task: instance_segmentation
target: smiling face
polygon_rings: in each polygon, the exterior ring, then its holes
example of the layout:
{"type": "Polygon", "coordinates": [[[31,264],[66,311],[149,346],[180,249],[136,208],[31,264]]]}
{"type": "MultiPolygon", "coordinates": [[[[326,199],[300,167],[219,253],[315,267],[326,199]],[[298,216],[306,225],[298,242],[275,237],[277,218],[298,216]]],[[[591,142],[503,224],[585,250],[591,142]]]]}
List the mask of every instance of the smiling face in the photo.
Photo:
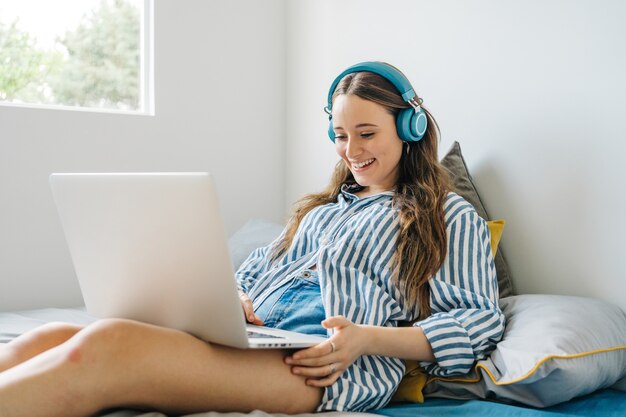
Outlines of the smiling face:
{"type": "Polygon", "coordinates": [[[335,97],[332,107],[332,117],[335,140],[336,151],[350,170],[358,184],[367,188],[360,194],[364,196],[390,190],[395,186],[399,173],[399,164],[402,154],[402,140],[397,136],[395,117],[384,107],[374,102],[363,99],[355,95],[346,95],[342,94],[335,97]]]}

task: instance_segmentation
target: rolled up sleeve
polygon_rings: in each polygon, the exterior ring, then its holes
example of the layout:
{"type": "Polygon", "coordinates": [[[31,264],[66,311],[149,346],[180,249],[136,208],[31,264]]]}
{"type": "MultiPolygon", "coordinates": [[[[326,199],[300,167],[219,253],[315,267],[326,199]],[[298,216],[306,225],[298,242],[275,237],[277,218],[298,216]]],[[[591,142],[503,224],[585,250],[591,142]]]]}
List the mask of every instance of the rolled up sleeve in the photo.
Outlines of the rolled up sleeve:
{"type": "Polygon", "coordinates": [[[250,289],[254,284],[257,278],[267,269],[269,261],[267,256],[270,249],[270,245],[264,247],[258,248],[251,253],[248,257],[241,265],[235,273],[238,289],[248,293],[250,289]]]}
{"type": "Polygon", "coordinates": [[[505,323],[504,316],[498,305],[498,288],[494,260],[491,252],[490,235],[486,222],[473,209],[455,217],[447,227],[449,248],[447,257],[439,271],[429,282],[432,316],[413,324],[422,328],[431,346],[436,361],[421,363],[428,373],[440,376],[449,376],[465,374],[469,372],[475,362],[488,356],[502,336],[505,323]]]}

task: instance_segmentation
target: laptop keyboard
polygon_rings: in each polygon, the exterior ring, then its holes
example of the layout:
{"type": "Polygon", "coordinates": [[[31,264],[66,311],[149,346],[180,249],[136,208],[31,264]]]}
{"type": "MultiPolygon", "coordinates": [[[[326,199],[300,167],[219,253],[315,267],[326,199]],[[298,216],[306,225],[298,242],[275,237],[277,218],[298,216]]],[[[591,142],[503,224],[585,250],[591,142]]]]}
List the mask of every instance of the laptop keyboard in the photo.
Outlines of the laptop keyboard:
{"type": "Polygon", "coordinates": [[[259,338],[271,338],[284,339],[284,337],[280,336],[271,335],[269,334],[256,332],[248,330],[247,333],[248,337],[259,338]]]}

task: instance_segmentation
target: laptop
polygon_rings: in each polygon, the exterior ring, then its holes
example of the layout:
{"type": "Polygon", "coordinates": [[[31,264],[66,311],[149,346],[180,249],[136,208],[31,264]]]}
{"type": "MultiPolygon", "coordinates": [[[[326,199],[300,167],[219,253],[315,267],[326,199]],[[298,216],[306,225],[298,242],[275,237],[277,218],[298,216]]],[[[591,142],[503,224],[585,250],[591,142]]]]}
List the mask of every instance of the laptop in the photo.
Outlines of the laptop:
{"type": "Polygon", "coordinates": [[[209,342],[240,348],[298,348],[311,346],[328,339],[323,336],[316,336],[247,324],[240,301],[224,228],[221,218],[215,184],[210,173],[118,173],[56,174],[50,176],[51,187],[87,311],[97,318],[125,318],[182,330],[209,342]]]}

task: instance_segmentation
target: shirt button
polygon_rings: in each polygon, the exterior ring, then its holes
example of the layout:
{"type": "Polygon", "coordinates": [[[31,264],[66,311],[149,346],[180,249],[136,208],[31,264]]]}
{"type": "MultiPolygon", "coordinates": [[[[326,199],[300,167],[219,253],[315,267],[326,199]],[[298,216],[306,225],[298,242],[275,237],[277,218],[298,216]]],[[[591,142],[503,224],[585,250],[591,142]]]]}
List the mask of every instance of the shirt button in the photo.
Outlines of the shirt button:
{"type": "Polygon", "coordinates": [[[303,273],[303,277],[305,278],[309,278],[311,274],[310,273],[309,271],[304,271],[303,273]]]}

